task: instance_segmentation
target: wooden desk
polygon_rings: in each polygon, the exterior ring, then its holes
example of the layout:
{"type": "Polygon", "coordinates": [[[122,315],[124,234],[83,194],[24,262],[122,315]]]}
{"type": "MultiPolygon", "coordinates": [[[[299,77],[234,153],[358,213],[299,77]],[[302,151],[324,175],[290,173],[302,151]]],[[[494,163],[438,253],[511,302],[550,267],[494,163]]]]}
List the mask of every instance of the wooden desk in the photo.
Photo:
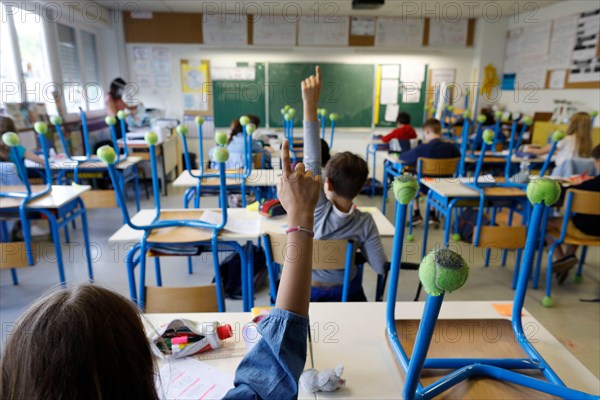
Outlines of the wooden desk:
{"type": "MultiPolygon", "coordinates": [[[[334,368],[338,363],[345,366],[343,377],[347,380],[347,386],[333,393],[317,393],[317,398],[395,399],[401,398],[404,379],[403,373],[396,363],[396,359],[388,345],[386,335],[385,303],[317,303],[310,306],[310,321],[313,328],[313,349],[315,368],[319,369],[334,368]]],[[[600,394],[600,385],[599,381],[532,316],[524,310],[523,323],[525,327],[532,327],[524,330],[534,346],[569,387],[595,394],[600,394]]],[[[473,323],[486,319],[510,320],[510,318],[499,315],[491,304],[511,304],[505,301],[492,302],[486,301],[468,301],[463,302],[444,302],[440,315],[440,320],[457,320],[472,319],[473,323]]],[[[398,302],[396,308],[396,319],[420,320],[425,302],[398,302]]],[[[464,382],[457,388],[476,390],[482,379],[478,379],[470,382],[464,382]]],[[[452,347],[457,330],[447,330],[448,340],[445,346],[452,347]]],[[[471,356],[468,345],[464,350],[465,355],[471,356]]],[[[465,398],[455,392],[449,392],[454,394],[454,398],[465,398]]],[[[462,331],[462,336],[470,333],[462,331]]],[[[535,398],[541,397],[539,392],[535,398]]],[[[499,358],[505,354],[498,354],[499,358]]]]}
{"type": "MultiPolygon", "coordinates": [[[[28,203],[27,208],[34,209],[55,209],[59,208],[73,200],[79,197],[92,188],[86,185],[76,185],[72,186],[60,185],[53,185],[51,190],[48,194],[28,203]]],[[[4,209],[9,208],[18,208],[23,199],[14,198],[0,197],[0,208],[4,209]]],[[[26,192],[25,186],[19,185],[17,186],[2,186],[2,192],[26,192]]],[[[32,194],[43,192],[46,186],[44,185],[31,185],[32,194]]]]}
{"type": "MultiPolygon", "coordinates": [[[[166,324],[175,319],[182,318],[200,322],[210,322],[217,321],[223,324],[230,324],[233,331],[233,336],[225,340],[223,348],[192,357],[206,363],[213,367],[218,369],[233,376],[238,366],[246,352],[242,331],[245,324],[251,323],[253,317],[251,313],[233,312],[227,313],[154,314],[145,314],[143,319],[145,327],[147,333],[157,329],[161,324],[166,324]],[[219,356],[223,358],[214,358],[219,356]]],[[[305,391],[300,388],[299,399],[316,399],[315,395],[305,391]]],[[[305,369],[311,368],[312,359],[309,351],[308,351],[305,369]]],[[[163,365],[166,361],[156,358],[157,362],[159,366],[163,365]]]]}
{"type": "MultiPolygon", "coordinates": [[[[464,197],[467,198],[479,198],[479,192],[476,190],[460,182],[458,178],[423,178],[420,182],[440,195],[450,198],[464,197]]],[[[526,197],[525,191],[512,187],[487,187],[483,189],[486,196],[495,197],[504,197],[509,196],[526,197]]]]}
{"type": "MultiPolygon", "coordinates": [[[[105,163],[99,159],[95,159],[78,163],[77,162],[78,158],[83,161],[84,157],[75,156],[72,160],[68,158],[54,158],[49,160],[50,170],[74,170],[77,166],[80,171],[89,170],[93,170],[95,171],[100,170],[105,171],[108,169],[105,163]]],[[[130,156],[116,164],[116,168],[120,170],[125,170],[129,168],[133,165],[135,165],[142,161],[142,157],[134,156],[130,156]]],[[[29,169],[44,169],[45,167],[29,159],[25,159],[25,166],[29,169]]]]}
{"type": "MultiPolygon", "coordinates": [[[[250,187],[276,187],[279,178],[282,174],[282,171],[278,169],[253,169],[249,177],[245,180],[245,184],[250,187]]],[[[191,175],[186,169],[177,177],[173,183],[173,187],[182,187],[186,188],[193,187],[197,187],[198,179],[191,175]]],[[[202,186],[219,186],[219,178],[209,178],[201,180],[202,186]]],[[[236,186],[241,184],[241,179],[237,178],[227,178],[227,186],[236,186]]],[[[200,174],[200,170],[193,170],[193,173],[200,174]]]]}
{"type": "MultiPolygon", "coordinates": [[[[548,137],[556,130],[560,130],[566,133],[568,128],[568,124],[556,124],[551,122],[543,121],[536,121],[533,126],[533,131],[532,136],[531,143],[536,145],[543,146],[547,144],[548,137]]],[[[600,143],[600,128],[594,127],[592,130],[592,148],[600,143]]]]}

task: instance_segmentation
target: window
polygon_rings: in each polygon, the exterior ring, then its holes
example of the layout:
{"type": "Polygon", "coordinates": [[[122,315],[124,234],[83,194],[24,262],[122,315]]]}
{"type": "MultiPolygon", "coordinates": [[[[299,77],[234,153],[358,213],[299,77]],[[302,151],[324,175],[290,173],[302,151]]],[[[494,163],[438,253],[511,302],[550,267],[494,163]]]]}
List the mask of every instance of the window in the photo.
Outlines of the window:
{"type": "Polygon", "coordinates": [[[85,92],[85,97],[88,104],[88,109],[92,111],[99,110],[103,110],[105,106],[102,93],[102,88],[99,75],[98,66],[98,60],[96,42],[96,36],[93,34],[82,30],[81,34],[83,54],[83,73],[85,82],[84,86],[85,92]]]}
{"type": "Polygon", "coordinates": [[[79,107],[85,108],[82,93],[82,80],[76,36],[76,32],[74,28],[61,24],[57,24],[59,51],[59,56],[61,67],[61,71],[63,86],[63,93],[67,114],[74,114],[79,112],[79,107]]]}
{"type": "Polygon", "coordinates": [[[7,15],[4,7],[0,7],[0,61],[0,82],[2,82],[2,87],[0,88],[0,92],[2,95],[0,101],[2,103],[17,103],[21,102],[21,96],[19,88],[19,76],[16,68],[16,64],[15,60],[12,56],[14,53],[9,25],[7,22],[7,15]]]}

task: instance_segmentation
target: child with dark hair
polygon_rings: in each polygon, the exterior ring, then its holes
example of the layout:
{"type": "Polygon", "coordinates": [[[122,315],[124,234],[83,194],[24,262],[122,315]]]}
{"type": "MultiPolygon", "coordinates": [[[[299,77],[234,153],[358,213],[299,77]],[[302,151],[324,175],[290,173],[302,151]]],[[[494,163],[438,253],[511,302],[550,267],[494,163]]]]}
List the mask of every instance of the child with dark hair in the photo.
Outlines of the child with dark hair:
{"type": "MultiPolygon", "coordinates": [[[[387,267],[387,258],[376,226],[372,216],[355,208],[353,201],[363,188],[368,176],[368,167],[364,159],[350,152],[342,152],[332,156],[326,166],[324,174],[325,180],[315,212],[315,239],[353,239],[372,269],[379,274],[383,274],[387,267]]],[[[311,76],[302,82],[302,92],[304,112],[304,159],[307,169],[317,176],[322,174],[321,165],[322,150],[317,119],[317,106],[321,88],[320,68],[316,67],[316,76],[311,76]]],[[[344,269],[338,270],[317,270],[312,273],[311,301],[340,301],[342,296],[344,269]]],[[[349,301],[366,301],[357,267],[352,266],[349,301]]]]}
{"type": "Polygon", "coordinates": [[[417,134],[414,128],[410,125],[411,121],[411,118],[409,114],[405,112],[399,112],[396,120],[397,126],[393,131],[383,137],[382,140],[385,143],[389,143],[392,139],[396,139],[400,141],[407,141],[417,138],[417,134]]]}
{"type": "MultiPolygon", "coordinates": [[[[162,397],[155,389],[156,374],[153,356],[137,309],[130,301],[108,290],[97,286],[84,285],[76,288],[60,289],[41,298],[22,315],[6,344],[0,366],[0,398],[8,400],[53,399],[115,399],[150,400],[162,397]]],[[[278,185],[278,196],[287,214],[289,226],[303,228],[289,231],[287,237],[287,250],[275,307],[258,327],[262,337],[241,362],[235,374],[234,388],[227,393],[224,399],[289,399],[298,397],[298,381],[306,363],[311,264],[313,249],[314,210],[322,185],[321,176],[314,176],[299,162],[292,171],[288,143],[284,142],[282,151],[283,173],[278,185]]]]}

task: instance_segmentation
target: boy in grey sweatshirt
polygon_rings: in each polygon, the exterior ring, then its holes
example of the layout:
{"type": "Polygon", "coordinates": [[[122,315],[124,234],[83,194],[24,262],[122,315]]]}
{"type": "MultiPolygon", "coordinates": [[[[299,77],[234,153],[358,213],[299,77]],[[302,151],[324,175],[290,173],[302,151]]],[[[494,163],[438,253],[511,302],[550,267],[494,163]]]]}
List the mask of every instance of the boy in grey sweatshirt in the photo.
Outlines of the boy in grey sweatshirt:
{"type": "MultiPolygon", "coordinates": [[[[379,274],[384,274],[387,264],[387,260],[377,227],[371,214],[359,211],[352,202],[362,189],[368,175],[368,166],[362,158],[349,152],[342,152],[334,155],[329,161],[324,172],[324,186],[315,210],[314,219],[314,231],[316,240],[354,240],[356,248],[360,249],[372,269],[379,274]]],[[[304,120],[304,163],[307,171],[311,171],[315,175],[321,175],[321,145],[317,115],[317,106],[321,88],[320,68],[316,66],[316,76],[311,76],[302,82],[302,88],[304,120]]],[[[311,301],[341,301],[344,270],[339,270],[317,270],[312,272],[311,301]]],[[[366,301],[361,282],[357,274],[357,269],[355,265],[352,265],[349,301],[366,301]]]]}

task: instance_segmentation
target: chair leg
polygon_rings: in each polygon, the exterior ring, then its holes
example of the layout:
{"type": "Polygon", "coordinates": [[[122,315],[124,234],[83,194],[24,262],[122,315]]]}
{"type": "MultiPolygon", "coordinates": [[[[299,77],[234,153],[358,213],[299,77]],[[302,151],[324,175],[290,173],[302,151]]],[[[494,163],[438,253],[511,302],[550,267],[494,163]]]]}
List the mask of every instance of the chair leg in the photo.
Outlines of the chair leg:
{"type": "Polygon", "coordinates": [[[382,204],[382,212],[385,216],[388,197],[388,171],[384,164],[384,171],[383,180],[382,185],[383,183],[382,204]]]}
{"type": "Polygon", "coordinates": [[[189,256],[187,257],[188,267],[188,274],[193,274],[193,261],[191,256],[189,256]]]}
{"type": "Polygon", "coordinates": [[[87,216],[85,208],[83,201],[79,198],[77,201],[80,208],[81,212],[80,216],[82,224],[82,229],[87,260],[88,278],[90,283],[94,283],[94,276],[91,255],[89,241],[89,236],[87,220],[87,216]]]}
{"type": "Polygon", "coordinates": [[[140,257],[139,261],[140,265],[140,279],[139,286],[138,309],[143,310],[145,306],[146,287],[145,283],[146,269],[146,264],[147,250],[145,237],[140,244],[140,257]]]}
{"type": "Polygon", "coordinates": [[[538,239],[538,251],[535,270],[533,281],[533,288],[537,290],[539,283],[539,279],[541,271],[541,266],[545,236],[546,229],[549,216],[549,212],[550,208],[545,208],[543,216],[542,225],[540,228],[540,236],[538,239]]]}
{"type": "Polygon", "coordinates": [[[555,304],[551,297],[552,272],[553,256],[554,251],[559,244],[562,244],[557,241],[551,245],[548,254],[546,278],[546,292],[544,297],[542,300],[542,305],[545,307],[551,307],[555,304]]]}
{"type": "Polygon", "coordinates": [[[66,281],[65,277],[63,260],[62,255],[62,247],[61,247],[59,230],[57,222],[53,215],[49,212],[44,212],[45,210],[43,212],[48,218],[49,223],[51,232],[53,237],[53,241],[55,246],[57,264],[61,286],[66,287],[66,281]]]}
{"type": "Polygon", "coordinates": [[[162,276],[161,271],[160,258],[156,256],[154,258],[155,269],[156,281],[157,286],[160,287],[162,286],[162,276]]]}
{"type": "Polygon", "coordinates": [[[19,283],[16,270],[15,268],[11,268],[11,275],[13,283],[15,286],[19,284],[19,283]]]}
{"type": "Polygon", "coordinates": [[[137,304],[137,292],[134,272],[135,264],[135,255],[140,248],[140,244],[138,243],[131,248],[128,253],[126,259],[126,263],[128,279],[128,283],[130,292],[130,297],[131,301],[137,304]]]}
{"type": "MultiPolygon", "coordinates": [[[[217,236],[213,236],[211,239],[214,267],[215,282],[217,295],[218,308],[219,312],[225,312],[225,306],[223,289],[221,276],[220,272],[219,257],[218,252],[219,250],[218,245],[217,236]]],[[[242,273],[242,287],[244,284],[244,278],[242,273]]]]}
{"type": "Polygon", "coordinates": [[[586,246],[582,246],[581,254],[576,274],[573,278],[574,283],[581,283],[583,280],[582,272],[583,266],[585,263],[587,252],[588,247],[586,246]]]}
{"type": "Polygon", "coordinates": [[[254,284],[253,280],[254,276],[254,262],[252,241],[247,241],[247,257],[246,261],[247,265],[247,276],[248,302],[248,306],[250,310],[254,305],[254,284]]]}

